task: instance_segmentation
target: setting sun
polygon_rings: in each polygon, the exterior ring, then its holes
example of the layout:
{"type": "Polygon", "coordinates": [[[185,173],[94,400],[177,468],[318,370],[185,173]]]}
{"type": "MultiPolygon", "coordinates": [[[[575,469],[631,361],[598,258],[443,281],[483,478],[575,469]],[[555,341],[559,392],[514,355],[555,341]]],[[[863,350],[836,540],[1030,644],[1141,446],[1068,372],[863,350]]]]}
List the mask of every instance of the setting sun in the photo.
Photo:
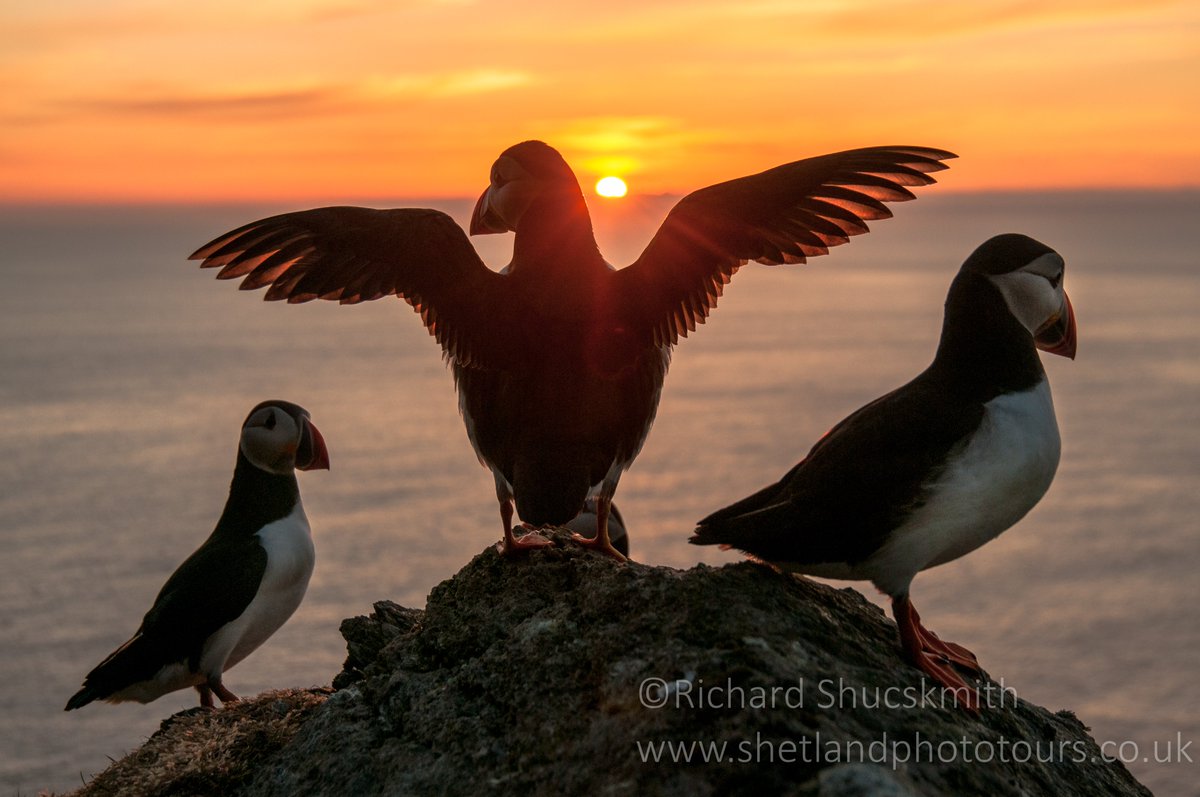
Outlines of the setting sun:
{"type": "Polygon", "coordinates": [[[627,185],[621,178],[613,176],[608,176],[600,179],[596,184],[595,189],[597,194],[603,197],[612,198],[617,198],[624,197],[627,192],[627,185]]]}

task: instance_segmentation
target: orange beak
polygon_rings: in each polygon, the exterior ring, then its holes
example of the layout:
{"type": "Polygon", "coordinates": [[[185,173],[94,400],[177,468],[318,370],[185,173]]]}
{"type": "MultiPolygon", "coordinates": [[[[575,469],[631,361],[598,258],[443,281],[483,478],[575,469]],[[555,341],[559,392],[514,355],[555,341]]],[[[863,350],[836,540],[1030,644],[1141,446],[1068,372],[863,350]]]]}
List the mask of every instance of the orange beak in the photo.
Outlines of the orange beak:
{"type": "Polygon", "coordinates": [[[1076,352],[1076,318],[1069,297],[1064,292],[1064,304],[1057,313],[1038,330],[1034,337],[1037,348],[1049,353],[1067,357],[1074,360],[1076,352]]]}
{"type": "Polygon", "coordinates": [[[490,187],[481,194],[473,211],[469,231],[471,235],[504,233],[508,231],[490,207],[490,187]]]}
{"type": "Polygon", "coordinates": [[[300,441],[296,453],[296,469],[301,470],[330,469],[330,459],[326,443],[316,426],[309,419],[304,418],[300,441]]]}

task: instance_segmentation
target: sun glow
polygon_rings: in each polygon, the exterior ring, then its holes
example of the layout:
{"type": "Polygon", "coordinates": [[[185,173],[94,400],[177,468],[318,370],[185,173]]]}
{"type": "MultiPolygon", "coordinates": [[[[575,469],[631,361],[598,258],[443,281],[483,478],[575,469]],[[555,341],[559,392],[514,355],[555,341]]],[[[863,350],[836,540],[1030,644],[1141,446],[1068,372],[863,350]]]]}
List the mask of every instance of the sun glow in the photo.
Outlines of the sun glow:
{"type": "Polygon", "coordinates": [[[597,194],[603,197],[610,198],[617,198],[624,197],[627,192],[627,185],[621,178],[614,176],[607,176],[602,178],[596,183],[595,188],[597,194]]]}

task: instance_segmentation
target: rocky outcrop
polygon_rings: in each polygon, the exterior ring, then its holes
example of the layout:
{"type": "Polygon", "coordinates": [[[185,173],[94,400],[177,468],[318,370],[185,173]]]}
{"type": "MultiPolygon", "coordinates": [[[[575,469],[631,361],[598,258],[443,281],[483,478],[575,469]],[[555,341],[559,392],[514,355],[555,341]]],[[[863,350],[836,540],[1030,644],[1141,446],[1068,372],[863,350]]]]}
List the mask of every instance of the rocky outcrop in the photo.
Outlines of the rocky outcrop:
{"type": "Polygon", "coordinates": [[[258,774],[263,763],[278,755],[300,727],[329,696],[329,689],[268,691],[253,698],[233,703],[219,710],[196,708],[183,711],[163,721],[160,729],[137,750],[115,762],[74,794],[90,797],[136,797],[142,795],[215,795],[234,794],[249,785],[258,774]]]}
{"type": "MultiPolygon", "coordinates": [[[[226,745],[230,755],[253,758],[253,767],[209,764],[210,777],[190,771],[184,792],[250,795],[561,794],[638,794],[963,795],[1148,795],[1121,764],[1106,761],[1085,727],[1068,711],[1052,713],[990,683],[981,686],[986,709],[974,718],[900,659],[895,626],[853,589],[839,590],[748,563],[717,568],[699,566],[685,571],[616,562],[580,551],[559,538],[560,546],[516,560],[502,559],[490,548],[432,591],[424,611],[380,601],[371,615],[343,622],[349,657],[330,694],[276,692],[232,708],[176,718],[146,745],[196,744],[197,735],[242,733],[242,743],[226,745]],[[276,727],[256,749],[238,713],[259,706],[276,727]]],[[[163,757],[146,757],[139,751],[115,765],[129,772],[160,767],[163,757]]],[[[80,794],[111,794],[111,768],[80,794]]],[[[169,779],[153,779],[154,788],[121,790],[121,794],[163,794],[169,779]]]]}

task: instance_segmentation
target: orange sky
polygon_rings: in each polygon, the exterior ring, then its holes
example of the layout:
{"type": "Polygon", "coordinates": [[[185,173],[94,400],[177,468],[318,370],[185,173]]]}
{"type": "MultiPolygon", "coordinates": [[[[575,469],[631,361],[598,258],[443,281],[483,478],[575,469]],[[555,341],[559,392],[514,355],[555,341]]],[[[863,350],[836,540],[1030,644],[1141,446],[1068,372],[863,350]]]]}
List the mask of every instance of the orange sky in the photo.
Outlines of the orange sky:
{"type": "Polygon", "coordinates": [[[633,192],[680,192],[810,155],[871,144],[920,144],[952,149],[962,156],[943,180],[949,189],[1200,185],[1200,4],[1193,0],[980,0],[940,3],[911,0],[615,0],[593,3],[564,0],[256,0],[175,3],[164,0],[59,0],[0,5],[0,201],[296,199],[475,196],[496,153],[521,139],[540,138],[562,150],[585,182],[611,171],[628,179],[633,192]]]}

